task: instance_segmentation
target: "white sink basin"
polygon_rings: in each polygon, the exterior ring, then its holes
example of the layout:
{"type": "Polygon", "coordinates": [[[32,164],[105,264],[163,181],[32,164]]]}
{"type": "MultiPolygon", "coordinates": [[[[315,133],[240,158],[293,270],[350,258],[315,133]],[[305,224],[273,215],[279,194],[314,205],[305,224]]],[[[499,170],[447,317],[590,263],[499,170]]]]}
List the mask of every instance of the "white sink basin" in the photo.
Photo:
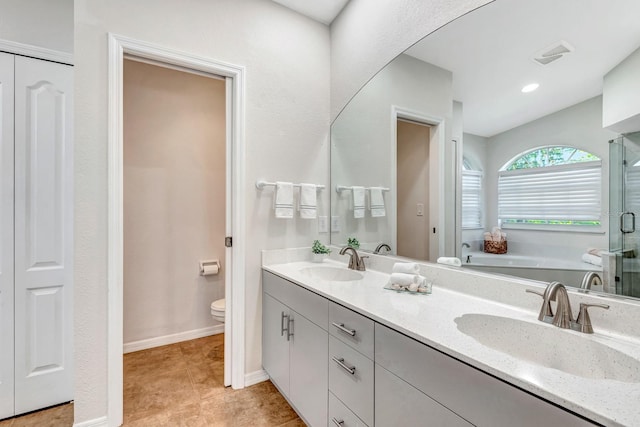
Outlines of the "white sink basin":
{"type": "Polygon", "coordinates": [[[535,323],[508,318],[483,314],[466,314],[455,319],[458,330],[474,339],[483,345],[525,361],[589,379],[607,379],[630,383],[640,382],[640,361],[613,348],[591,339],[588,335],[582,336],[542,323],[535,323]]]}
{"type": "Polygon", "coordinates": [[[363,274],[359,272],[345,268],[326,266],[318,266],[316,267],[307,267],[300,270],[301,273],[313,278],[328,281],[355,281],[363,279],[363,274]]]}

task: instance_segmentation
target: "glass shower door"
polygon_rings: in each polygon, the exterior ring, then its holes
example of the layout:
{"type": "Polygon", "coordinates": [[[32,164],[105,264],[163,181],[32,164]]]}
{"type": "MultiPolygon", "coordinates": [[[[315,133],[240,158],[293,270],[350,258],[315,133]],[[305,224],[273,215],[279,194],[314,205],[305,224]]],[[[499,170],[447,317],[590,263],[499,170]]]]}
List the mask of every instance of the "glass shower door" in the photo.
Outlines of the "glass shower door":
{"type": "Polygon", "coordinates": [[[627,296],[640,297],[640,237],[640,222],[636,228],[636,219],[640,220],[640,132],[622,136],[612,141],[610,145],[610,191],[609,250],[614,255],[615,266],[611,266],[614,271],[610,276],[614,283],[610,281],[608,291],[627,296]]]}

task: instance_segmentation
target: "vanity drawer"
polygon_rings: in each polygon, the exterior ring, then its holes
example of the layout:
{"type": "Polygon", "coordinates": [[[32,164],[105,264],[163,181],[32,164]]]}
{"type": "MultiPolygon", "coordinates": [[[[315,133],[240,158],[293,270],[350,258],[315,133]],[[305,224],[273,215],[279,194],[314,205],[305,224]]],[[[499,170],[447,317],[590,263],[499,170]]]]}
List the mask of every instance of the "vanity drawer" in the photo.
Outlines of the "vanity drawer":
{"type": "Polygon", "coordinates": [[[509,426],[536,427],[542,425],[583,426],[594,425],[585,420],[489,375],[380,324],[375,325],[375,359],[378,364],[465,419],[477,426],[509,426]]]}
{"type": "Polygon", "coordinates": [[[333,336],[329,336],[329,390],[363,421],[369,426],[373,426],[374,406],[374,365],[372,361],[333,336]]]}
{"type": "Polygon", "coordinates": [[[351,310],[341,306],[333,302],[329,302],[329,333],[343,342],[347,344],[372,360],[374,356],[374,321],[363,316],[351,310]]]}
{"type": "Polygon", "coordinates": [[[375,415],[376,427],[415,426],[428,425],[442,427],[471,427],[472,425],[454,413],[398,377],[376,364],[375,369],[375,415]]]}
{"type": "Polygon", "coordinates": [[[361,420],[338,399],[333,393],[329,392],[329,408],[328,423],[329,427],[369,427],[361,420]]]}
{"type": "Polygon", "coordinates": [[[299,313],[304,313],[305,317],[326,331],[328,327],[328,300],[294,283],[288,281],[272,273],[263,270],[262,280],[263,290],[268,294],[299,313]]]}

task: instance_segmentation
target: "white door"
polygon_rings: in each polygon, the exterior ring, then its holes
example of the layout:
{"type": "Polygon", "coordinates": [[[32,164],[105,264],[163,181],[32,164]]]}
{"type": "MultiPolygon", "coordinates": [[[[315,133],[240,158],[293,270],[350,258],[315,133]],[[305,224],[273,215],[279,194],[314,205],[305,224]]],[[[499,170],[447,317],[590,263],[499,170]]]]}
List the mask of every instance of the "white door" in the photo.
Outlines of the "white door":
{"type": "Polygon", "coordinates": [[[13,150],[14,144],[13,128],[14,116],[13,112],[14,92],[14,55],[0,53],[0,419],[14,415],[14,314],[13,309],[14,301],[13,252],[13,220],[14,174],[13,170],[14,156],[13,150]]]}
{"type": "Polygon", "coordinates": [[[73,396],[72,289],[73,223],[73,156],[72,137],[73,70],[69,66],[16,56],[15,61],[15,412],[18,414],[71,400],[73,396]]]}

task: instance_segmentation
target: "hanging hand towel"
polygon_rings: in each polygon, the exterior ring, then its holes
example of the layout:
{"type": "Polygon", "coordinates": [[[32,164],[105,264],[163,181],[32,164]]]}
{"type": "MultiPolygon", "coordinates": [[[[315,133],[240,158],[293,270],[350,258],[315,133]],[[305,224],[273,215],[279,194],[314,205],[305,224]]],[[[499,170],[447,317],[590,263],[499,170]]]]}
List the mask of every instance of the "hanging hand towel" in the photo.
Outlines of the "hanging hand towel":
{"type": "Polygon", "coordinates": [[[365,213],[365,191],[364,187],[358,186],[353,186],[352,188],[353,202],[354,218],[363,218],[365,213]]]}
{"type": "Polygon", "coordinates": [[[293,184],[289,182],[276,182],[275,207],[275,214],[276,218],[282,218],[286,219],[293,218],[293,184]]]}
{"type": "Polygon", "coordinates": [[[381,187],[370,187],[370,208],[372,217],[385,217],[386,213],[384,204],[383,191],[381,187]]]}
{"type": "Polygon", "coordinates": [[[300,217],[304,219],[315,219],[317,216],[317,196],[316,185],[312,184],[308,184],[302,183],[300,186],[300,194],[299,205],[300,217]]]}

